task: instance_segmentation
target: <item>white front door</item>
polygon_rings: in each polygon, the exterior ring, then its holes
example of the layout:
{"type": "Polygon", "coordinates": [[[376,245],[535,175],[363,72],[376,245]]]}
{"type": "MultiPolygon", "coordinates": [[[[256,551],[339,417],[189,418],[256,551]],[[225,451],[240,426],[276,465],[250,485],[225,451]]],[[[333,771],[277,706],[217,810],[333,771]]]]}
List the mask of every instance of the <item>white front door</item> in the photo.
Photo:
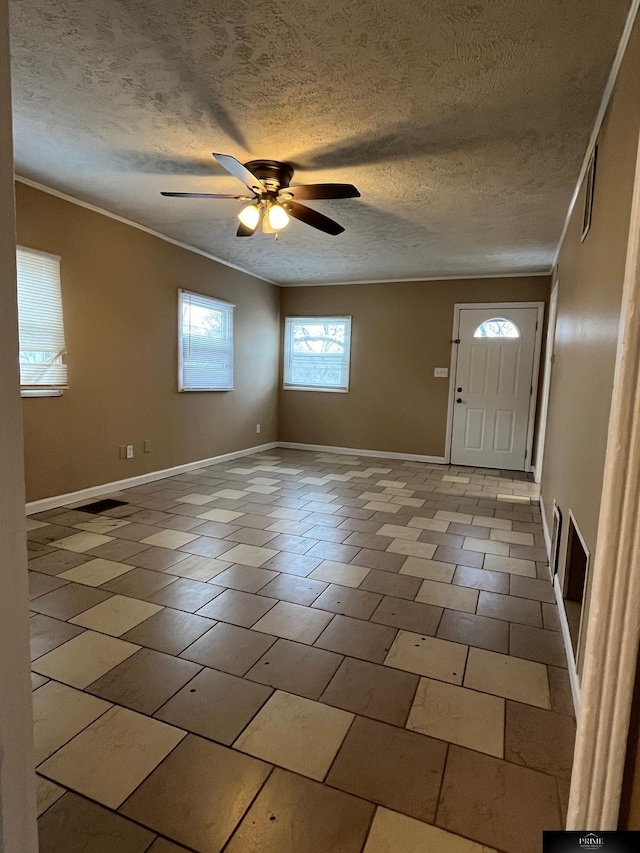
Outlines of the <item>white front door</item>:
{"type": "Polygon", "coordinates": [[[526,454],[536,343],[538,309],[534,307],[512,308],[492,306],[479,308],[460,308],[458,353],[455,377],[451,464],[523,471],[527,465],[526,454]]]}

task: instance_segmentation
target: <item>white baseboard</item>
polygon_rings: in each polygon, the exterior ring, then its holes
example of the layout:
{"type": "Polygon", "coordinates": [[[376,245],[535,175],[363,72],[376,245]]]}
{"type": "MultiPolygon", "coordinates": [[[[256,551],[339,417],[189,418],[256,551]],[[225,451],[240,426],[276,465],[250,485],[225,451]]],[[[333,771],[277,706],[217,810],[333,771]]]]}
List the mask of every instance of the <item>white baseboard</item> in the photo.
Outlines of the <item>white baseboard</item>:
{"type": "Polygon", "coordinates": [[[54,496],[31,502],[26,504],[26,515],[45,511],[83,500],[101,496],[124,489],[162,479],[217,463],[277,448],[279,442],[272,442],[221,455],[176,466],[166,469],[155,471],[61,495],[54,496]]]}
{"type": "Polygon", "coordinates": [[[262,445],[250,447],[245,449],[152,472],[120,480],[91,487],[73,492],[37,500],[26,504],[26,514],[28,515],[53,509],[83,500],[88,500],[122,490],[214,464],[257,453],[268,451],[279,447],[292,449],[406,460],[446,465],[444,457],[439,457],[349,448],[286,442],[271,442],[262,445]]]}
{"type": "Polygon", "coordinates": [[[330,453],[336,453],[357,456],[374,457],[396,459],[407,461],[413,461],[436,464],[447,464],[444,456],[440,457],[364,449],[358,449],[347,447],[330,446],[280,441],[277,446],[283,448],[330,453]]]}
{"type": "Polygon", "coordinates": [[[539,501],[541,513],[543,532],[550,571],[551,573],[551,539],[546,517],[544,502],[542,495],[540,493],[539,497],[539,501]]]}
{"type": "Polygon", "coordinates": [[[556,574],[554,578],[553,584],[558,610],[564,644],[572,693],[574,707],[576,718],[578,715],[580,696],[580,686],[570,634],[559,576],[556,574]]]}
{"type": "Polygon", "coordinates": [[[540,494],[540,503],[542,522],[545,544],[549,565],[550,579],[554,590],[565,650],[575,712],[577,717],[579,704],[580,688],[569,628],[564,603],[559,574],[551,575],[551,539],[545,512],[544,501],[540,494]]]}

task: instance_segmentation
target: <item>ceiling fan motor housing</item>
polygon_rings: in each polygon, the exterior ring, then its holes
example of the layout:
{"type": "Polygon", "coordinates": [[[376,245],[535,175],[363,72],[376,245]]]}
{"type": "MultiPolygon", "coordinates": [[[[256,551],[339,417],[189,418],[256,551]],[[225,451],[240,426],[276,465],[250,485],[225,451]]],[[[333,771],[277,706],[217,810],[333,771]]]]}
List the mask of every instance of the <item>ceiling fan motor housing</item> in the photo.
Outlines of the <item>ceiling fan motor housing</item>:
{"type": "Polygon", "coordinates": [[[278,190],[289,186],[294,172],[293,167],[286,163],[273,160],[253,160],[244,164],[246,168],[260,180],[265,186],[269,192],[277,192],[278,190]]]}

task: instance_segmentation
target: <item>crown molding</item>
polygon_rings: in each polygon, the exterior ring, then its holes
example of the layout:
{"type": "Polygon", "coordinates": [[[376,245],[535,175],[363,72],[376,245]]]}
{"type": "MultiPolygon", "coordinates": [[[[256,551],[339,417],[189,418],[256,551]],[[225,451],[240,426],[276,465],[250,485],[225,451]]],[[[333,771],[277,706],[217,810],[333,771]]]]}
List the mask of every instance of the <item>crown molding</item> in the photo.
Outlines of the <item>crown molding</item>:
{"type": "Polygon", "coordinates": [[[204,257],[266,283],[278,285],[279,283],[258,275],[238,265],[190,245],[177,240],[141,224],[102,208],[20,175],[16,174],[15,181],[31,187],[94,212],[105,216],[142,231],[164,241],[204,257]]]}
{"type": "Polygon", "coordinates": [[[274,281],[254,273],[240,266],[149,228],[141,224],[17,174],[14,180],[123,223],[184,249],[195,253],[261,281],[281,287],[300,287],[335,286],[461,280],[540,277],[552,274],[557,264],[559,256],[583,181],[607,111],[636,18],[640,9],[640,0],[633,0],[606,85],[575,187],[570,201],[562,231],[557,246],[553,262],[549,269],[528,272],[464,275],[429,276],[380,280],[360,280],[344,282],[282,283],[274,281]]]}
{"type": "Polygon", "coordinates": [[[553,264],[554,270],[557,264],[559,256],[583,181],[587,171],[592,153],[595,147],[610,102],[620,69],[640,6],[640,0],[633,0],[627,18],[614,60],[606,85],[577,181],[568,209],[563,228],[558,243],[553,264]]]}
{"type": "Polygon", "coordinates": [[[549,277],[552,273],[552,268],[544,270],[539,270],[528,272],[515,272],[511,273],[505,272],[496,273],[476,274],[447,275],[388,279],[346,281],[342,282],[278,283],[281,288],[296,287],[322,287],[378,284],[411,283],[489,279],[516,278],[526,278],[549,277]]]}
{"type": "MultiPolygon", "coordinates": [[[[378,279],[335,282],[305,282],[295,283],[277,282],[254,273],[240,266],[200,249],[177,240],[134,221],[23,176],[16,174],[14,179],[18,182],[94,212],[103,215],[144,232],[162,240],[250,276],[258,280],[280,287],[308,287],[341,286],[445,281],[547,277],[552,274],[553,268],[533,270],[529,272],[503,272],[476,274],[441,275],[388,279],[378,279]]],[[[640,0],[635,1],[640,5],[640,0]]]]}
{"type": "Polygon", "coordinates": [[[469,275],[430,276],[380,280],[363,280],[343,282],[284,283],[271,280],[205,251],[177,240],[141,224],[102,208],[20,175],[16,174],[14,179],[18,182],[112,219],[135,228],[162,240],[250,276],[258,280],[280,287],[309,287],[421,282],[502,278],[522,278],[546,276],[551,275],[551,270],[524,272],[469,275]]]}

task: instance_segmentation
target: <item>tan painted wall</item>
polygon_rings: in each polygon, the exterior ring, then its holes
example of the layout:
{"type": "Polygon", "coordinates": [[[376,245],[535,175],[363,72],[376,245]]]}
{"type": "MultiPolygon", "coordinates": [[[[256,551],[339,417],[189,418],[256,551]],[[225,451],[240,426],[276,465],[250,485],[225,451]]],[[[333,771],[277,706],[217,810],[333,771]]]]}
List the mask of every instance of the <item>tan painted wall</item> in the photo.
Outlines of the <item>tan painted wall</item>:
{"type": "Polygon", "coordinates": [[[595,549],[614,370],[640,117],[640,21],[637,20],[620,72],[612,99],[599,136],[592,226],[583,243],[581,239],[585,187],[580,193],[559,257],[558,317],[542,480],[542,493],[547,519],[550,525],[554,497],[566,518],[571,507],[593,558],[595,549]]]}
{"type": "MultiPolygon", "coordinates": [[[[627,248],[634,176],[640,125],[640,19],[637,18],[599,138],[592,226],[583,243],[581,237],[585,187],[578,198],[559,257],[558,317],[542,483],[542,493],[547,521],[551,523],[552,503],[556,499],[566,519],[571,507],[591,554],[592,565],[597,544],[597,532],[618,335],[624,271],[627,248]]],[[[620,829],[640,829],[640,755],[639,751],[640,689],[637,683],[621,804],[620,829]]],[[[561,549],[561,572],[567,532],[566,524],[561,549]]],[[[589,626],[588,599],[584,617],[589,626]]]]}
{"type": "Polygon", "coordinates": [[[278,288],[103,215],[19,183],[16,187],[18,240],[21,245],[60,255],[69,385],[62,398],[24,399],[27,500],[31,501],[193,461],[275,440],[277,427],[277,377],[279,350],[279,295],[278,288]],[[177,393],[177,289],[182,287],[236,303],[235,320],[235,392],[177,393]],[[133,460],[118,459],[118,446],[133,443],[136,451],[133,460]],[[150,439],[153,452],[143,454],[143,440],[150,439]],[[261,423],[261,435],[256,434],[256,423],[261,423]]]}
{"type": "Polygon", "coordinates": [[[0,850],[4,853],[37,853],[35,794],[33,764],[28,616],[26,541],[24,518],[24,490],[21,413],[17,361],[18,343],[15,271],[15,221],[14,217],[11,100],[8,31],[8,10],[5,0],[0,0],[0,489],[0,699],[0,850]]]}
{"type": "Polygon", "coordinates": [[[449,379],[434,378],[434,367],[450,367],[454,304],[468,302],[547,301],[551,282],[548,277],[466,280],[282,288],[281,316],[330,315],[334,313],[352,315],[351,388],[348,394],[280,390],[279,438],[285,441],[436,456],[442,456],[445,449],[449,379]]]}

